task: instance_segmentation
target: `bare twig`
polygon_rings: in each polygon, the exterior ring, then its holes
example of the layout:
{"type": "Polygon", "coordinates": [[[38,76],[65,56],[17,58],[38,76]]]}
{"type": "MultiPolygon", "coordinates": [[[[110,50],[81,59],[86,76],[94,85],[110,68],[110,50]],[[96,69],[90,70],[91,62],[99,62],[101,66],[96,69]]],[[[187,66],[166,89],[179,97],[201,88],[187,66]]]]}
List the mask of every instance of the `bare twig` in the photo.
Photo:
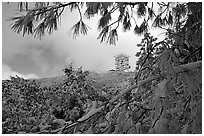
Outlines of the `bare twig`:
{"type": "Polygon", "coordinates": [[[120,7],[118,6],[113,6],[113,8],[108,12],[112,13],[120,7]]]}
{"type": "Polygon", "coordinates": [[[107,26],[110,26],[120,21],[121,19],[120,17],[119,19],[112,23],[107,26]]]}
{"type": "Polygon", "coordinates": [[[78,4],[77,3],[77,8],[79,12],[80,16],[80,21],[82,21],[82,14],[78,4]]]}
{"type": "Polygon", "coordinates": [[[162,109],[161,109],[159,117],[155,120],[151,128],[155,128],[153,127],[155,126],[157,122],[160,118],[162,115],[164,108],[162,106],[162,109]]]}

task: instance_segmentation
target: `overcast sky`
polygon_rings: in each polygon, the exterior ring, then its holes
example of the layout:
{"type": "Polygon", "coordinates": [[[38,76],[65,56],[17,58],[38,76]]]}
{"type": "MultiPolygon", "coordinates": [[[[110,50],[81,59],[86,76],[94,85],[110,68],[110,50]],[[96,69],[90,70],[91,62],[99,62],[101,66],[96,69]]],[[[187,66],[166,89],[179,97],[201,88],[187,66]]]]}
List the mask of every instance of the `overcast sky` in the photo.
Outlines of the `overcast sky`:
{"type": "MultiPolygon", "coordinates": [[[[104,72],[111,69],[115,69],[114,62],[114,56],[121,53],[124,53],[130,56],[130,60],[131,70],[134,70],[135,66],[136,59],[135,55],[138,50],[136,44],[140,43],[142,38],[134,34],[133,31],[123,32],[120,28],[118,31],[119,38],[118,39],[117,46],[111,46],[105,43],[101,44],[97,37],[100,34],[97,30],[97,26],[98,20],[100,16],[92,18],[91,20],[84,19],[84,22],[91,28],[86,36],[81,36],[76,39],[74,39],[68,34],[71,27],[78,21],[79,17],[76,11],[71,13],[68,9],[63,13],[61,24],[57,31],[55,31],[50,35],[45,36],[42,40],[39,40],[27,35],[24,37],[12,31],[10,26],[12,22],[7,21],[8,18],[15,15],[18,11],[17,7],[17,3],[12,3],[8,4],[4,3],[2,5],[2,78],[7,79],[11,76],[16,74],[25,78],[33,78],[52,77],[56,76],[63,75],[62,69],[66,66],[72,62],[77,67],[82,66],[84,70],[88,70],[100,72],[104,72]]],[[[151,32],[154,36],[158,36],[158,31],[153,31],[151,32]]]]}

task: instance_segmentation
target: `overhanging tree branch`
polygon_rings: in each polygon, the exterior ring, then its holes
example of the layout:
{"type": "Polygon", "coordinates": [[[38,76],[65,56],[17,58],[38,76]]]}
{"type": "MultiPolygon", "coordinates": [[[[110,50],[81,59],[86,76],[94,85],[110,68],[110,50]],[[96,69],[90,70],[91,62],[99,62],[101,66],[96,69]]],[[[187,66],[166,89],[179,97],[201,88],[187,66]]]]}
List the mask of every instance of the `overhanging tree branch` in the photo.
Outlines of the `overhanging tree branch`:
{"type": "MultiPolygon", "coordinates": [[[[48,8],[42,11],[32,15],[34,16],[39,15],[46,12],[54,9],[58,9],[64,7],[77,3],[78,2],[69,2],[71,3],[64,4],[60,4],[60,5],[55,7],[51,6],[49,7],[51,8],[48,8]]],[[[40,9],[35,9],[38,10],[40,9]]]]}
{"type": "Polygon", "coordinates": [[[163,29],[167,31],[168,31],[168,33],[178,36],[182,38],[186,41],[187,41],[190,46],[193,47],[192,43],[188,41],[189,40],[185,37],[176,33],[174,33],[170,31],[169,30],[169,29],[164,28],[160,26],[158,27],[162,29],[163,29]]]}
{"type": "Polygon", "coordinates": [[[58,15],[57,18],[59,18],[63,12],[65,7],[64,6],[58,15]]]}
{"type": "Polygon", "coordinates": [[[121,20],[121,18],[119,18],[119,19],[112,23],[107,26],[109,26],[113,25],[121,20]]]}
{"type": "MultiPolygon", "coordinates": [[[[120,98],[125,94],[131,91],[136,88],[138,88],[143,85],[147,83],[152,81],[153,80],[160,78],[162,76],[159,74],[157,75],[156,75],[147,79],[141,81],[137,84],[134,85],[127,89],[123,91],[118,95],[109,101],[110,104],[114,103],[116,101],[120,98]]],[[[199,61],[195,62],[187,64],[174,67],[175,73],[178,73],[183,72],[183,69],[193,69],[198,67],[202,67],[202,61],[199,61]]]]}
{"type": "Polygon", "coordinates": [[[80,16],[80,21],[82,21],[82,14],[78,4],[77,3],[77,8],[79,12],[80,16]]]}

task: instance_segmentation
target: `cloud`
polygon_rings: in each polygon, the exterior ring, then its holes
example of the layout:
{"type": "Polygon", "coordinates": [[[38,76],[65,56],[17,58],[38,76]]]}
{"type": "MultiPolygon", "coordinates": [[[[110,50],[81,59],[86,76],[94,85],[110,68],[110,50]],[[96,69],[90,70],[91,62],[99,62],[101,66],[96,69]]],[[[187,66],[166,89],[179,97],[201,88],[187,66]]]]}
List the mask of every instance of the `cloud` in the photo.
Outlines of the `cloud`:
{"type": "MultiPolygon", "coordinates": [[[[134,70],[136,63],[137,59],[139,59],[135,57],[136,52],[140,50],[136,45],[141,42],[142,36],[139,37],[132,32],[133,30],[124,33],[120,25],[118,31],[118,39],[117,46],[111,46],[105,43],[100,43],[100,39],[97,38],[100,32],[97,29],[97,23],[101,16],[96,16],[89,20],[84,19],[85,23],[89,25],[91,28],[86,36],[82,35],[73,40],[72,36],[68,36],[69,30],[78,20],[78,12],[76,11],[70,12],[69,9],[65,9],[60,27],[50,35],[47,34],[42,40],[38,40],[28,35],[24,37],[13,32],[10,28],[9,24],[6,20],[8,16],[12,16],[15,12],[15,5],[12,6],[7,4],[8,5],[3,5],[2,24],[2,62],[8,66],[3,73],[5,76],[11,74],[16,73],[23,75],[25,77],[32,77],[37,75],[39,77],[51,77],[58,76],[64,74],[62,71],[63,68],[68,65],[72,62],[76,68],[82,66],[84,70],[97,71],[107,71],[115,68],[114,61],[114,56],[121,53],[124,53],[130,56],[130,60],[131,70],[134,70]],[[33,73],[31,75],[26,73],[33,73]]],[[[152,35],[157,36],[161,31],[155,29],[152,35]]],[[[117,19],[117,14],[113,19],[113,20],[117,19]]]]}
{"type": "Polygon", "coordinates": [[[23,74],[13,71],[8,65],[2,64],[2,78],[3,80],[10,79],[10,76],[14,76],[14,78],[17,74],[20,78],[21,77],[25,79],[31,79],[38,78],[38,76],[32,73],[27,74],[23,74]]]}
{"type": "MultiPolygon", "coordinates": [[[[58,76],[63,74],[62,70],[66,65],[66,60],[69,56],[69,52],[63,48],[58,49],[57,45],[59,44],[53,44],[52,42],[45,40],[43,40],[39,42],[23,43],[19,46],[20,52],[16,52],[12,50],[8,51],[3,56],[3,63],[8,65],[12,70],[18,73],[24,74],[27,73],[33,73],[37,75],[39,77],[49,77],[58,76]]],[[[12,46],[8,44],[7,44],[7,46],[12,46]]]]}

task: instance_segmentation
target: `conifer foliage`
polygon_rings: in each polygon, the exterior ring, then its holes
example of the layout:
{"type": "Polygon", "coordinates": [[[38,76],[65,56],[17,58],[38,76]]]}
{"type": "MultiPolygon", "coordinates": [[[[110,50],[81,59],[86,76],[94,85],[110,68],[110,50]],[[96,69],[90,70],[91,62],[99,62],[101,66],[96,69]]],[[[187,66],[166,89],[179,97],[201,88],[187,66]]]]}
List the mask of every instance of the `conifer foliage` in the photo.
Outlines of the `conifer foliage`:
{"type": "Polygon", "coordinates": [[[117,88],[109,87],[107,91],[117,92],[108,97],[111,99],[102,99],[102,95],[100,91],[96,91],[86,80],[87,73],[80,68],[76,71],[69,67],[64,69],[67,79],[65,83],[64,89],[52,89],[49,91],[42,90],[36,85],[20,78],[14,78],[10,81],[3,82],[2,92],[3,94],[3,133],[57,133],[115,134],[191,134],[198,134],[202,133],[202,3],[188,2],[181,3],[177,2],[159,2],[155,3],[139,2],[72,2],[68,3],[56,2],[52,3],[46,2],[35,2],[35,9],[29,9],[29,3],[20,2],[19,7],[20,11],[25,10],[27,14],[10,18],[14,23],[11,28],[16,32],[24,34],[33,34],[34,36],[42,38],[46,32],[51,33],[58,28],[59,20],[66,7],[71,11],[78,10],[80,19],[72,28],[72,33],[74,38],[80,34],[88,34],[88,26],[85,24],[84,17],[89,19],[97,15],[101,16],[98,23],[98,29],[100,32],[98,38],[102,42],[106,41],[111,45],[117,43],[119,33],[116,32],[121,24],[124,32],[130,31],[132,27],[135,34],[144,36],[140,44],[136,44],[140,50],[136,55],[137,56],[135,78],[123,83],[123,89],[119,93],[117,88]],[[162,42],[150,34],[149,27],[154,27],[165,30],[166,37],[162,42]],[[117,18],[113,21],[113,13],[119,13],[117,18]],[[141,24],[138,24],[137,17],[143,20],[141,24]],[[155,5],[160,8],[155,11],[155,5]],[[35,21],[39,22],[38,25],[34,24],[35,21]],[[84,15],[81,9],[85,9],[84,15]]]}

